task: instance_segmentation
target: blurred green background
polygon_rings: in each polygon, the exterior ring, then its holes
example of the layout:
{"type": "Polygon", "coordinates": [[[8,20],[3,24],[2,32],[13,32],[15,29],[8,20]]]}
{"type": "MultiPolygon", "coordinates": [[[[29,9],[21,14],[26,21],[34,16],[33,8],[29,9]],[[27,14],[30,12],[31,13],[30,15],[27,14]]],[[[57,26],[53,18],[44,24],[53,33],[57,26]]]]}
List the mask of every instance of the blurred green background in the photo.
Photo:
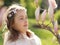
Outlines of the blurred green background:
{"type": "MultiPolygon", "coordinates": [[[[44,29],[37,28],[31,27],[35,24],[36,24],[35,16],[35,12],[36,6],[34,2],[34,0],[4,0],[4,6],[8,6],[7,7],[11,5],[11,4],[16,2],[17,3],[18,3],[27,8],[28,19],[29,23],[29,29],[30,29],[41,39],[42,45],[58,45],[58,43],[56,39],[57,38],[53,39],[54,37],[54,35],[50,32],[44,29]]],[[[54,13],[55,16],[54,16],[57,21],[58,19],[58,24],[60,24],[60,0],[56,0],[58,5],[58,7],[55,11],[55,15],[54,13]]],[[[47,0],[39,0],[39,6],[44,9],[48,9],[48,5],[47,0]]],[[[0,28],[0,45],[3,45],[3,40],[2,35],[3,31],[2,33],[2,28],[0,28]]],[[[46,23],[47,25],[49,23],[49,19],[47,18],[49,18],[47,14],[46,23]]],[[[50,26],[52,26],[51,23],[50,26]]]]}

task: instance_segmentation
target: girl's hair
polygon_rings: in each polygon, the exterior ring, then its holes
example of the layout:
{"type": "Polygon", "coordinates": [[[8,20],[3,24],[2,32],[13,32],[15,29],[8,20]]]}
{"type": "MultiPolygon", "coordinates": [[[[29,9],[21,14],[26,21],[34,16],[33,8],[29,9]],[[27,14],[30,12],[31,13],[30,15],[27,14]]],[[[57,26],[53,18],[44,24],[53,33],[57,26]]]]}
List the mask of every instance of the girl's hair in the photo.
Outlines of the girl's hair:
{"type": "Polygon", "coordinates": [[[15,41],[17,40],[19,36],[19,32],[13,28],[12,27],[13,23],[14,25],[14,19],[15,15],[17,12],[17,10],[25,10],[25,11],[27,10],[23,7],[17,4],[14,4],[10,6],[7,11],[6,11],[4,20],[6,21],[7,27],[10,32],[10,34],[8,40],[15,41]]]}

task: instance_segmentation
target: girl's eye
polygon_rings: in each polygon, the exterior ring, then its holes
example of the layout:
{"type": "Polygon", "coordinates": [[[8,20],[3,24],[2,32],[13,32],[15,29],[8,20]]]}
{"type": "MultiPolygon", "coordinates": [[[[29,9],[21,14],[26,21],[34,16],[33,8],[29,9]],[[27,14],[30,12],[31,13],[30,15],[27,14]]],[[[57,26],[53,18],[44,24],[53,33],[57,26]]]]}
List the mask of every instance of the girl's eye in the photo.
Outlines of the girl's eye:
{"type": "Polygon", "coordinates": [[[20,20],[23,20],[25,18],[20,18],[20,20]]]}

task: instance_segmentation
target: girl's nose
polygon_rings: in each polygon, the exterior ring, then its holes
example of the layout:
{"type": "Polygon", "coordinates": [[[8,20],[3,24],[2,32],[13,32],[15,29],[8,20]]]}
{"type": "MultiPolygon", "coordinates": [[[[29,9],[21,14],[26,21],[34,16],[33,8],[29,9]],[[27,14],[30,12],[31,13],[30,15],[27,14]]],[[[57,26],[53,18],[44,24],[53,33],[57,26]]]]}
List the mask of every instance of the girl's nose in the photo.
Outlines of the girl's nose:
{"type": "Polygon", "coordinates": [[[29,23],[28,22],[27,18],[26,20],[25,18],[25,24],[29,23]]]}
{"type": "Polygon", "coordinates": [[[26,23],[29,21],[26,19],[25,22],[26,23]]]}

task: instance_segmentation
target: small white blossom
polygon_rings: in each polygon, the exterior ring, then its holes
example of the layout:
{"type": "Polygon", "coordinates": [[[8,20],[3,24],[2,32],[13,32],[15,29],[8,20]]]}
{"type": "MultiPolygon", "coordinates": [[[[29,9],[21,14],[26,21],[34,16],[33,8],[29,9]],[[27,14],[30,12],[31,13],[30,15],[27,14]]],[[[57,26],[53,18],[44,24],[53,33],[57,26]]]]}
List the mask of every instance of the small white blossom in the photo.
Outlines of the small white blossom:
{"type": "Polygon", "coordinates": [[[13,15],[9,14],[9,18],[10,17],[13,15]]]}

